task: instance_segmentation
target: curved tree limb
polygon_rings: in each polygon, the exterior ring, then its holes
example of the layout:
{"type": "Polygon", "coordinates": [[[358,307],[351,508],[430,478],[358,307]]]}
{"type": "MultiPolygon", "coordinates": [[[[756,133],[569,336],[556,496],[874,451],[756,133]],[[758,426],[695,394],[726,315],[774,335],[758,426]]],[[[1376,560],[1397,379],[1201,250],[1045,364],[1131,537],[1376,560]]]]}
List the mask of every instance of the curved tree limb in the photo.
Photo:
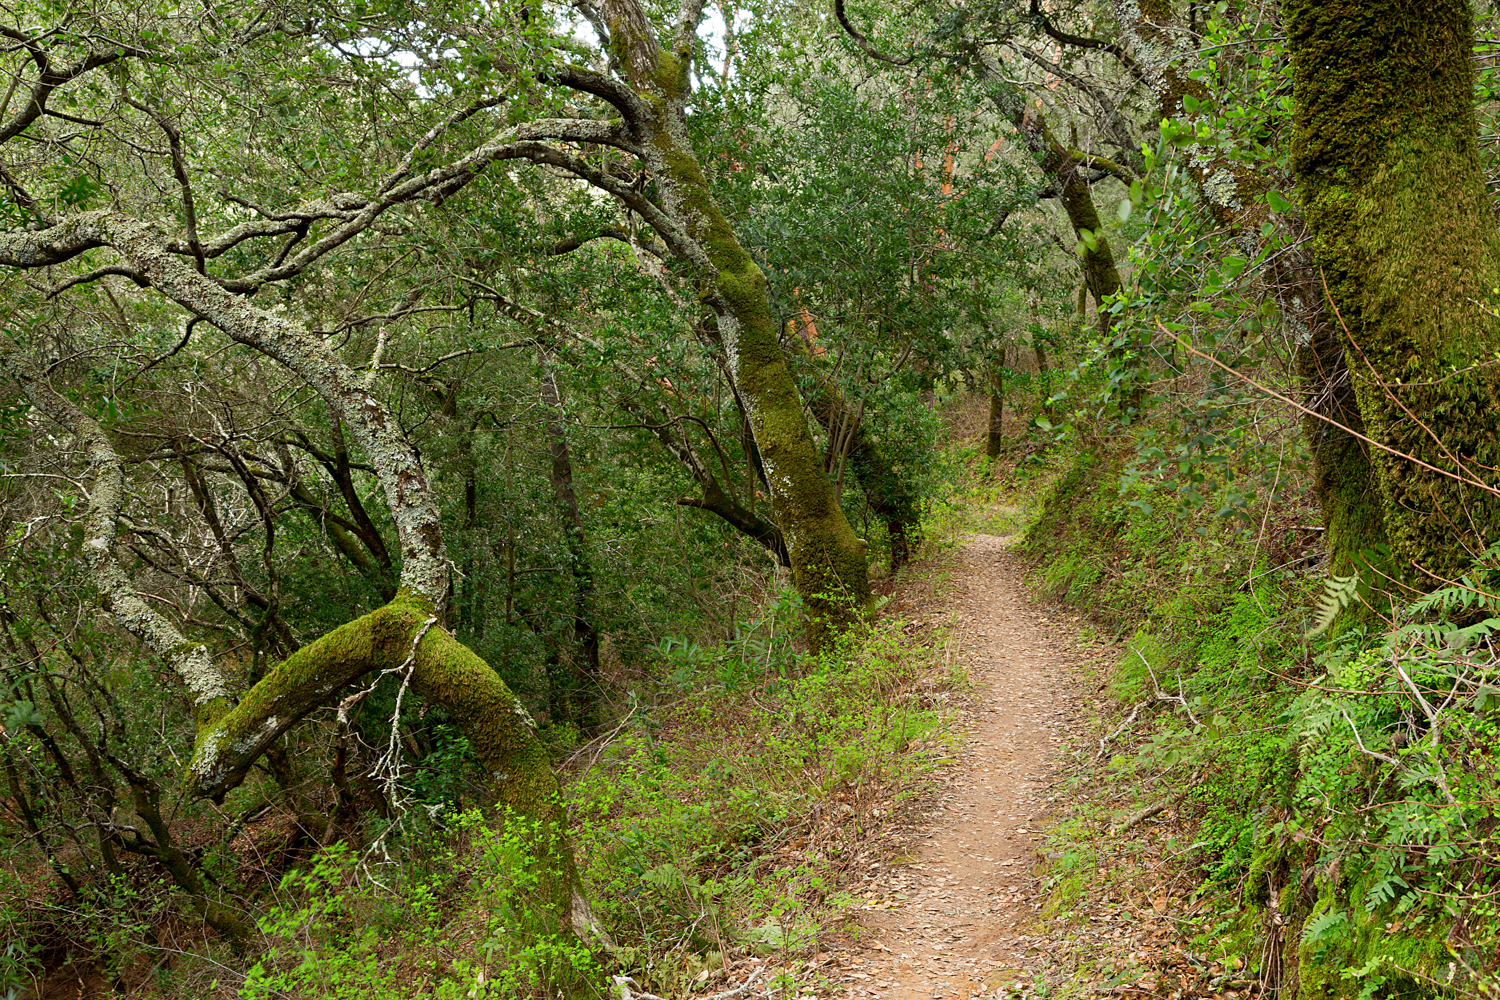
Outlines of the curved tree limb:
{"type": "Polygon", "coordinates": [[[640,151],[639,145],[630,135],[622,120],[602,121],[591,119],[538,119],[517,127],[516,136],[520,139],[541,140],[546,139],[611,146],[638,155],[640,151]]]}
{"type": "Polygon", "coordinates": [[[30,359],[6,341],[0,339],[0,368],[20,385],[29,402],[71,432],[85,449],[91,473],[88,510],[84,519],[83,553],[103,606],[113,614],[117,622],[165,661],[185,683],[199,728],[209,725],[229,712],[233,696],[228,681],[203,644],[189,642],[173,623],[147,605],[112,552],[125,497],[123,464],[99,423],[50,387],[30,359]]]}
{"type": "Polygon", "coordinates": [[[1147,78],[1137,61],[1122,47],[1111,41],[1072,34],[1056,27],[1040,6],[1040,0],[1031,0],[1029,15],[1048,36],[1058,43],[1072,47],[1102,51],[1114,56],[1129,73],[1139,81],[1146,82],[1147,78]]]}
{"type": "Polygon", "coordinates": [[[915,56],[907,56],[903,58],[892,57],[877,50],[866,36],[851,24],[845,9],[844,0],[834,0],[834,10],[835,18],[846,33],[866,55],[883,62],[897,66],[905,66],[914,62],[915,56]]]}

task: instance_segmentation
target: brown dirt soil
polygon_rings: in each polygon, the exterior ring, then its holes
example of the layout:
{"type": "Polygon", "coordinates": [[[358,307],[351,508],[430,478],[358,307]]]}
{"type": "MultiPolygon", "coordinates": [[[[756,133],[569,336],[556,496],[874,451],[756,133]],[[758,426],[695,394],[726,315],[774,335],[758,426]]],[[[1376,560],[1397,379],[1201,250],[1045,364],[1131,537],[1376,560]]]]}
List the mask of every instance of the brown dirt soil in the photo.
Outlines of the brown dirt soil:
{"type": "Polygon", "coordinates": [[[979,695],[926,837],[917,839],[909,854],[867,876],[866,904],[846,939],[847,947],[821,957],[829,994],[897,1000],[967,1000],[982,993],[1003,993],[1033,981],[1057,954],[1045,928],[1033,928],[1042,904],[1035,874],[1042,829],[1064,808],[1048,790],[1058,775],[1056,758],[1071,722],[1084,649],[1076,642],[1076,627],[1065,616],[1032,601],[1022,588],[1022,566],[1008,547],[1012,539],[980,534],[966,538],[948,597],[964,660],[979,695]]]}

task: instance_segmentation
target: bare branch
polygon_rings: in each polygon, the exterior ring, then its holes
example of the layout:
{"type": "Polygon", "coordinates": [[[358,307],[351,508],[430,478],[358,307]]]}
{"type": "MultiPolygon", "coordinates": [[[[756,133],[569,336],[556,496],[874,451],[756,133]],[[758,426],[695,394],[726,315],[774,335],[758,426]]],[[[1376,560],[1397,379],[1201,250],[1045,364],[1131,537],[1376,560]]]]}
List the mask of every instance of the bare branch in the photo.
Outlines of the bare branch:
{"type": "Polygon", "coordinates": [[[434,126],[417,141],[377,190],[381,194],[386,193],[407,175],[416,156],[431,145],[442,133],[466,120],[482,110],[497,106],[505,102],[505,97],[494,97],[473,103],[434,126]]]}
{"type": "Polygon", "coordinates": [[[1039,0],[1031,0],[1029,15],[1048,36],[1061,44],[1074,47],[1102,51],[1114,56],[1137,81],[1146,82],[1146,77],[1138,64],[1125,50],[1115,43],[1110,41],[1072,34],[1056,27],[1041,8],[1039,0]]]}
{"type": "Polygon", "coordinates": [[[139,273],[121,265],[108,265],[74,277],[51,289],[46,294],[46,298],[50,299],[73,287],[95,281],[107,276],[118,276],[127,277],[141,287],[145,287],[147,282],[139,273]]]}
{"type": "Polygon", "coordinates": [[[908,56],[901,58],[891,57],[877,50],[864,34],[854,27],[850,21],[845,10],[844,0],[834,0],[834,13],[837,20],[846,33],[866,55],[883,62],[897,66],[905,66],[914,62],[915,56],[908,56]]]}
{"type": "Polygon", "coordinates": [[[205,256],[199,237],[195,201],[179,132],[168,116],[130,97],[126,94],[121,94],[125,103],[150,116],[167,137],[174,173],[180,187],[185,221],[188,232],[188,245],[196,260],[199,274],[206,273],[205,256]]]}

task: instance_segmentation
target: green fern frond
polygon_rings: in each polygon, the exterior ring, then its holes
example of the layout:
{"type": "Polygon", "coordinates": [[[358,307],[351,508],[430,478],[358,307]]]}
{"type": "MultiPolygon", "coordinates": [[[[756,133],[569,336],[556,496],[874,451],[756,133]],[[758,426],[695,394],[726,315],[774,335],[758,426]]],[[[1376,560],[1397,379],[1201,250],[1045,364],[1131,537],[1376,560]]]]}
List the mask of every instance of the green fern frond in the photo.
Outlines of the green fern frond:
{"type": "Polygon", "coordinates": [[[1325,584],[1325,589],[1317,604],[1317,616],[1313,627],[1305,634],[1310,638],[1322,633],[1334,622],[1340,612],[1353,601],[1360,581],[1360,576],[1357,569],[1354,573],[1345,577],[1330,575],[1325,584]]]}
{"type": "Polygon", "coordinates": [[[1303,927],[1302,943],[1306,945],[1320,943],[1334,939],[1348,922],[1348,916],[1344,911],[1335,909],[1326,912],[1308,921],[1303,927]]]}

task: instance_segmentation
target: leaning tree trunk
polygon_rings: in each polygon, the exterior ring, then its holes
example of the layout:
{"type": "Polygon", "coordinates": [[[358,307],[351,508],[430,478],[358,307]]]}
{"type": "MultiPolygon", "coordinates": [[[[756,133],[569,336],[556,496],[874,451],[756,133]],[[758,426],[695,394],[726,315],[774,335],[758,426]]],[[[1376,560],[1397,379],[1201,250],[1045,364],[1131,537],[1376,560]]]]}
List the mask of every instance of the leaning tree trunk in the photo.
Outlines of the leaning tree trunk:
{"type": "Polygon", "coordinates": [[[1412,4],[1391,0],[1336,4],[1290,0],[1284,6],[1292,61],[1295,110],[1292,158],[1319,265],[1338,313],[1334,320],[1366,433],[1380,446],[1370,451],[1378,495],[1353,480],[1342,499],[1348,518],[1333,558],[1348,560],[1383,518],[1398,572],[1423,590],[1460,573],[1473,556],[1497,539],[1500,504],[1488,483],[1500,461],[1496,429],[1500,406],[1496,368],[1484,365],[1500,346],[1500,324],[1490,312],[1500,277],[1500,244],[1479,164],[1472,96],[1472,20],[1465,0],[1412,4]]]}
{"type": "Polygon", "coordinates": [[[777,325],[770,310],[767,278],[742,245],[716,201],[688,138],[686,112],[691,96],[690,70],[697,45],[695,30],[703,8],[700,2],[685,2],[670,50],[662,47],[636,0],[608,0],[602,5],[613,52],[632,88],[634,99],[612,96],[661,197],[662,212],[651,220],[666,243],[695,270],[700,286],[699,299],[714,312],[736,390],[743,399],[769,484],[771,505],[787,546],[795,585],[809,612],[809,638],[815,649],[831,636],[860,620],[871,606],[866,543],[856,536],[840,507],[811,434],[794,379],[780,349],[777,325]]]}
{"type": "MultiPolygon", "coordinates": [[[[101,426],[78,406],[54,391],[32,361],[0,338],[0,369],[17,382],[30,403],[72,433],[85,452],[90,470],[87,513],[84,518],[83,553],[103,608],[114,615],[117,622],[169,665],[184,683],[199,731],[219,724],[233,708],[231,684],[203,644],[188,642],[173,622],[145,603],[114,555],[116,536],[125,501],[124,465],[101,426]]],[[[187,893],[208,924],[239,946],[250,935],[251,925],[214,893],[208,892],[198,870],[173,842],[158,809],[160,789],[144,775],[132,769],[127,774],[138,811],[156,839],[155,855],[177,886],[187,893]]],[[[123,761],[112,757],[116,769],[127,769],[123,761]]]]}
{"type": "MultiPolygon", "coordinates": [[[[1080,246],[1083,283],[1079,299],[1081,319],[1086,319],[1084,289],[1095,300],[1098,331],[1102,340],[1110,338],[1111,314],[1104,308],[1106,299],[1120,291],[1123,286],[1112,249],[1104,234],[1102,221],[1094,204],[1088,170],[1102,170],[1129,184],[1132,174],[1125,167],[1101,157],[1068,147],[1056,136],[1039,109],[1026,102],[998,68],[981,61],[980,70],[990,85],[990,98],[995,107],[1011,121],[1036,160],[1048,182],[1048,189],[1064,210],[1080,246]]],[[[1144,372],[1139,372],[1122,387],[1120,402],[1125,414],[1139,413],[1144,396],[1144,372]]],[[[1113,347],[1111,357],[1116,365],[1129,364],[1128,355],[1133,345],[1123,344],[1113,347]]]]}
{"type": "MultiPolygon", "coordinates": [[[[129,601],[135,591],[113,560],[90,554],[90,565],[100,589],[116,596],[115,617],[176,668],[194,698],[200,724],[185,783],[200,796],[223,797],[282,733],[344,686],[374,669],[404,672],[418,691],[448,710],[468,738],[478,760],[494,778],[499,802],[536,829],[535,843],[551,917],[558,928],[593,934],[592,918],[581,889],[567,837],[567,821],[547,754],[525,709],[491,667],[443,629],[451,573],[438,508],[417,453],[390,411],[326,344],[289,319],[224,290],[171,252],[165,235],[156,227],[110,211],[84,213],[41,232],[10,232],[0,238],[0,264],[29,269],[68,259],[91,247],[111,246],[143,282],[244,344],[280,361],[317,392],[355,435],[382,487],[401,545],[400,589],[389,604],[307,645],[273,668],[231,709],[220,674],[203,649],[160,627],[164,619],[142,620],[129,601]]],[[[118,516],[118,500],[113,517],[90,517],[91,547],[106,556],[118,516]]],[[[91,457],[100,446],[84,434],[91,457]]]]}

